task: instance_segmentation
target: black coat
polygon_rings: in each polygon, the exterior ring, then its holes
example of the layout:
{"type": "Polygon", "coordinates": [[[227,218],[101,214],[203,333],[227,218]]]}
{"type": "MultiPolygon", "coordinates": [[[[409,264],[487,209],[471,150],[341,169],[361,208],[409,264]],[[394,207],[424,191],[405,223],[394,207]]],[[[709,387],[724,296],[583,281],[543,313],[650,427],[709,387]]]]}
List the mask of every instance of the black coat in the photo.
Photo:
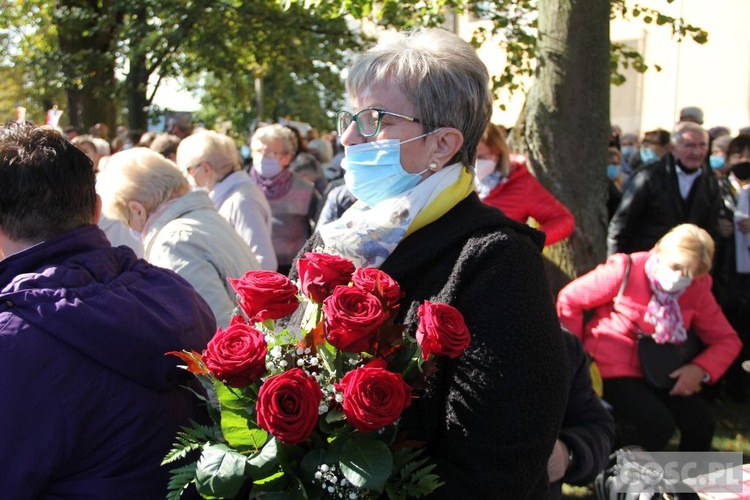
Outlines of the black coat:
{"type": "Polygon", "coordinates": [[[562,480],[550,485],[550,496],[554,499],[560,499],[562,482],[583,486],[593,482],[597,474],[607,466],[614,441],[615,427],[613,418],[593,389],[590,374],[590,365],[580,340],[570,332],[564,331],[563,335],[566,345],[569,364],[568,368],[571,385],[563,422],[559,437],[573,453],[573,461],[562,480]]]}
{"type": "MultiPolygon", "coordinates": [[[[427,441],[429,452],[445,485],[435,491],[434,498],[477,498],[540,499],[548,496],[547,463],[562,420],[568,388],[565,353],[561,340],[560,329],[542,262],[543,234],[505,217],[499,210],[485,205],[473,193],[442,217],[405,238],[380,268],[400,283],[406,295],[401,304],[399,322],[405,322],[413,335],[417,324],[417,308],[425,299],[451,304],[461,311],[472,334],[472,344],[463,355],[453,360],[441,359],[439,372],[429,377],[425,392],[416,396],[400,422],[412,440],[427,441]]],[[[322,246],[322,240],[317,233],[305,246],[308,251],[322,246]]]]}
{"type": "Polygon", "coordinates": [[[636,172],[624,191],[619,207],[610,221],[608,233],[608,253],[630,253],[650,250],[660,238],[675,226],[684,223],[693,223],[705,229],[715,238],[721,201],[716,177],[706,165],[702,167],[703,173],[695,180],[687,201],[684,202],[680,194],[674,157],[670,152],[659,161],[646,165],[636,172]]]}

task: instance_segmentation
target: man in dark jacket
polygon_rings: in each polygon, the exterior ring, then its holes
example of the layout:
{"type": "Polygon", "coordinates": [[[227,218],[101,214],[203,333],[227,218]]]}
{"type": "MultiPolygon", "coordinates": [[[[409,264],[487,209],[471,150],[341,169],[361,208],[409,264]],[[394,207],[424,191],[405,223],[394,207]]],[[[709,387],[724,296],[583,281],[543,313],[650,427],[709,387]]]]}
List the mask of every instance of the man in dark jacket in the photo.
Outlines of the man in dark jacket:
{"type": "Polygon", "coordinates": [[[715,236],[718,223],[718,214],[721,202],[717,181],[706,163],[708,148],[708,134],[697,123],[679,123],[672,135],[672,152],[666,155],[659,161],[645,166],[638,170],[624,191],[622,200],[610,223],[608,233],[608,253],[629,253],[650,250],[657,241],[673,227],[682,223],[696,224],[715,236]]]}
{"type": "Polygon", "coordinates": [[[195,416],[190,392],[180,387],[190,376],[178,367],[179,360],[164,353],[186,349],[201,350],[215,330],[215,321],[207,305],[188,283],[172,272],[149,265],[126,247],[113,248],[97,225],[101,203],[95,191],[94,167],[86,155],[55,131],[26,124],[0,126],[0,245],[6,257],[0,261],[0,410],[0,451],[5,459],[0,470],[0,490],[4,499],[59,498],[156,499],[165,497],[169,471],[160,465],[179,427],[195,416]]]}

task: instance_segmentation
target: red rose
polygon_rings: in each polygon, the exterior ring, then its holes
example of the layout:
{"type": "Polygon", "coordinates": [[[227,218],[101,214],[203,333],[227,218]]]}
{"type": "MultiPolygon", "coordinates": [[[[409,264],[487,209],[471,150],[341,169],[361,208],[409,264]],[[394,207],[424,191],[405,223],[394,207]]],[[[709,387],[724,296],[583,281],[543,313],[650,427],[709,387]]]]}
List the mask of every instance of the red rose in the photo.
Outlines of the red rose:
{"type": "Polygon", "coordinates": [[[240,388],[248,386],[260,379],[265,372],[265,359],[267,351],[267,346],[263,333],[249,325],[245,324],[240,316],[235,316],[227,329],[219,328],[214,336],[209,342],[202,355],[204,363],[209,371],[226,385],[231,387],[240,388]]]}
{"type": "Polygon", "coordinates": [[[359,268],[354,273],[352,277],[352,282],[354,286],[366,292],[371,293],[382,300],[385,305],[390,308],[394,307],[403,296],[400,287],[397,282],[386,273],[376,268],[359,268]]]}
{"type": "Polygon", "coordinates": [[[322,392],[316,380],[299,368],[294,368],[290,370],[268,378],[263,384],[260,389],[256,406],[258,425],[286,444],[297,444],[305,441],[312,433],[318,421],[318,411],[322,398],[322,392]]]}
{"type": "Polygon", "coordinates": [[[378,298],[371,294],[354,287],[339,286],[334,290],[333,294],[323,301],[323,311],[325,315],[325,326],[326,338],[332,345],[341,350],[349,352],[363,352],[371,350],[377,338],[377,332],[385,320],[382,304],[378,298]]]}
{"type": "Polygon", "coordinates": [[[229,282],[240,297],[239,305],[245,314],[253,321],[263,321],[269,319],[277,320],[291,314],[298,308],[297,289],[293,282],[282,274],[270,271],[249,271],[239,279],[228,278],[229,282]]]}
{"type": "Polygon", "coordinates": [[[322,253],[306,252],[305,257],[297,260],[297,267],[301,291],[314,302],[319,304],[332,293],[335,288],[340,285],[347,285],[351,280],[352,274],[355,270],[354,264],[349,260],[338,256],[322,253]]]}
{"type": "Polygon", "coordinates": [[[418,309],[419,324],[417,329],[416,338],[423,351],[423,357],[425,361],[431,353],[438,355],[444,355],[454,358],[460,355],[469,345],[471,340],[469,331],[460,312],[450,305],[426,301],[418,309]]]}
{"type": "Polygon", "coordinates": [[[403,410],[411,404],[411,387],[405,383],[401,375],[387,370],[383,360],[376,360],[363,367],[358,368],[347,373],[336,386],[343,394],[343,407],[347,420],[353,427],[362,432],[367,432],[379,429],[395,422],[400,416],[403,410]]]}

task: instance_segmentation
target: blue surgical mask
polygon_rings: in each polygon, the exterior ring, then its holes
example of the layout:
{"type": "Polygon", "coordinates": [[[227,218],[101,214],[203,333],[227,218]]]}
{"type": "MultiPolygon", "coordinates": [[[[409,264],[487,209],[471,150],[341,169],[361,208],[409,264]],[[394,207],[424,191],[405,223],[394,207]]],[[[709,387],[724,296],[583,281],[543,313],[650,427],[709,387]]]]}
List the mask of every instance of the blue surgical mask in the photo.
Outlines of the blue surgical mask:
{"type": "Polygon", "coordinates": [[[415,173],[406,172],[403,168],[400,161],[400,153],[401,145],[430,135],[426,133],[402,142],[397,139],[381,140],[345,147],[345,156],[342,160],[341,166],[345,171],[344,179],[347,187],[357,199],[369,205],[373,206],[386,199],[396,197],[403,194],[413,188],[422,180],[422,175],[430,169],[415,173]]]}
{"type": "Polygon", "coordinates": [[[251,150],[249,146],[245,144],[243,144],[240,148],[240,153],[241,157],[245,160],[249,159],[251,155],[251,150]]]}
{"type": "Polygon", "coordinates": [[[725,157],[720,155],[711,155],[709,159],[709,161],[710,165],[713,170],[718,170],[724,168],[725,164],[725,157]]]}
{"type": "Polygon", "coordinates": [[[609,179],[614,179],[618,177],[621,171],[621,165],[620,165],[611,164],[607,165],[607,175],[609,179]]]}
{"type": "Polygon", "coordinates": [[[627,162],[630,158],[636,151],[636,147],[634,146],[622,146],[621,149],[621,154],[623,159],[627,162]]]}
{"type": "Polygon", "coordinates": [[[659,159],[655,152],[651,149],[643,146],[640,150],[640,156],[643,164],[651,163],[659,160],[659,159]]]}

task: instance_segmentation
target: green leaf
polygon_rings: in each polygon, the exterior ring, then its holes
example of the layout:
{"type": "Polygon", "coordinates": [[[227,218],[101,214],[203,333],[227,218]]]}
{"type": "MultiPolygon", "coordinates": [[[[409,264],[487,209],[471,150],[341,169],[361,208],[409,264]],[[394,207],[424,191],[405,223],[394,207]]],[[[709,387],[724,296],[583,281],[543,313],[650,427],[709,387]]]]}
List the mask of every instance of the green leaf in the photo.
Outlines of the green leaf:
{"type": "Polygon", "coordinates": [[[196,462],[174,469],[170,470],[170,479],[168,485],[168,489],[167,500],[179,500],[183,492],[189,485],[195,481],[196,473],[196,462]]]}
{"type": "Polygon", "coordinates": [[[301,480],[308,485],[315,485],[320,486],[320,483],[316,483],[314,476],[320,465],[326,463],[325,458],[326,450],[319,448],[308,451],[300,465],[300,470],[301,480]]]}
{"type": "Polygon", "coordinates": [[[280,474],[273,478],[273,480],[260,483],[254,483],[248,498],[262,498],[265,500],[306,500],[309,498],[304,487],[297,477],[286,474],[280,474]]]}
{"type": "Polygon", "coordinates": [[[218,430],[213,427],[200,425],[191,419],[191,427],[182,426],[175,439],[176,441],[173,447],[163,460],[162,465],[174,462],[183,458],[191,451],[200,448],[207,442],[220,440],[217,434],[218,430]]]}
{"type": "Polygon", "coordinates": [[[257,480],[263,479],[276,472],[279,465],[277,458],[277,443],[275,439],[270,439],[263,448],[259,452],[248,459],[247,470],[248,474],[253,478],[257,480]]]}
{"type": "Polygon", "coordinates": [[[254,406],[252,399],[245,394],[242,389],[232,388],[225,385],[217,380],[215,384],[216,394],[219,401],[223,407],[227,407],[235,409],[240,409],[254,406]]]}
{"type": "Polygon", "coordinates": [[[340,461],[340,465],[347,480],[357,487],[381,491],[393,468],[393,460],[390,450],[383,442],[376,440],[360,440],[352,439],[345,444],[340,461]]]}
{"type": "Polygon", "coordinates": [[[228,498],[234,497],[240,490],[245,480],[245,473],[247,460],[245,456],[222,444],[211,444],[204,447],[201,457],[197,464],[196,477],[196,484],[198,492],[202,495],[211,497],[228,498]]]}
{"type": "Polygon", "coordinates": [[[234,448],[243,449],[259,450],[265,445],[268,440],[269,435],[267,431],[260,429],[252,419],[248,409],[244,409],[238,410],[226,407],[222,407],[221,414],[221,425],[222,431],[227,442],[234,448]]]}

